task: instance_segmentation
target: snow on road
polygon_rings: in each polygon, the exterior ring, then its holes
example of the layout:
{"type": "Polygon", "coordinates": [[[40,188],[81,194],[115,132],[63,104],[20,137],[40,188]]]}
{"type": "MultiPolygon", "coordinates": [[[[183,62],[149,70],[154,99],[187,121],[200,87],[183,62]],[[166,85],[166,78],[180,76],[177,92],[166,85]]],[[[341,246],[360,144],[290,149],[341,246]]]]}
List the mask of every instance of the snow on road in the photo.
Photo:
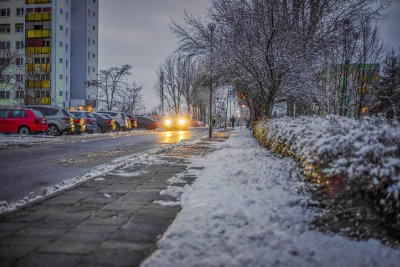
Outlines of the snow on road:
{"type": "Polygon", "coordinates": [[[193,166],[205,166],[204,171],[191,170],[199,176],[192,187],[186,187],[181,200],[182,210],[173,223],[158,243],[158,248],[152,256],[143,263],[141,267],[158,266],[353,266],[399,266],[400,251],[389,248],[374,240],[363,242],[354,241],[340,236],[327,235],[309,228],[313,217],[318,215],[317,211],[306,207],[311,201],[308,196],[295,192],[295,188],[300,184],[299,179],[291,176],[296,165],[288,158],[282,159],[267,151],[252,139],[250,132],[246,130],[241,131],[237,130],[232,135],[230,139],[221,145],[218,150],[207,157],[193,162],[193,166]]]}

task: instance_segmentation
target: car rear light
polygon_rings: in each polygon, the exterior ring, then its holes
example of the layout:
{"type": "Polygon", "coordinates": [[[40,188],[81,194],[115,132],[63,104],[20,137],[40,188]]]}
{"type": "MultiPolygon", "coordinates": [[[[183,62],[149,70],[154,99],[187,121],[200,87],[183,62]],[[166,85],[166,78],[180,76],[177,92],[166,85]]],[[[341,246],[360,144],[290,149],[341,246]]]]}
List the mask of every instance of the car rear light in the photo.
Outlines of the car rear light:
{"type": "Polygon", "coordinates": [[[90,118],[86,118],[86,122],[89,123],[91,123],[91,119],[90,118]]]}

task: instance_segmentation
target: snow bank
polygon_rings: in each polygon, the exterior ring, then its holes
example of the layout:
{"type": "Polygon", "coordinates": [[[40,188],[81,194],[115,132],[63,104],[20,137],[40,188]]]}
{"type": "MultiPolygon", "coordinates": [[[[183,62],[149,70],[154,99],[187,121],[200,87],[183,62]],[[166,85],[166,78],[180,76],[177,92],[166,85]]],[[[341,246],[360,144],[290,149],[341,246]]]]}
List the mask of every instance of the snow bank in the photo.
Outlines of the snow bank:
{"type": "Polygon", "coordinates": [[[183,193],[181,203],[182,209],[173,223],[158,243],[158,249],[143,263],[141,267],[166,266],[398,266],[400,252],[384,246],[377,241],[357,242],[338,236],[330,236],[308,228],[315,213],[306,207],[311,202],[308,197],[295,192],[300,182],[298,178],[292,177],[290,173],[296,173],[296,164],[288,158],[281,159],[261,146],[251,137],[251,133],[245,130],[241,131],[236,130],[228,141],[222,144],[221,148],[207,157],[194,161],[192,166],[205,166],[204,170],[190,170],[198,176],[192,187],[187,187],[183,193]]]}
{"type": "Polygon", "coordinates": [[[319,183],[326,183],[327,187],[335,190],[339,187],[346,185],[346,189],[352,192],[356,191],[365,193],[376,202],[380,209],[384,212],[398,214],[400,209],[399,193],[400,189],[400,128],[392,127],[377,119],[367,118],[360,121],[338,116],[328,116],[326,117],[286,117],[279,119],[259,121],[254,128],[254,135],[261,143],[272,150],[285,156],[291,156],[299,161],[309,177],[319,183]]]}

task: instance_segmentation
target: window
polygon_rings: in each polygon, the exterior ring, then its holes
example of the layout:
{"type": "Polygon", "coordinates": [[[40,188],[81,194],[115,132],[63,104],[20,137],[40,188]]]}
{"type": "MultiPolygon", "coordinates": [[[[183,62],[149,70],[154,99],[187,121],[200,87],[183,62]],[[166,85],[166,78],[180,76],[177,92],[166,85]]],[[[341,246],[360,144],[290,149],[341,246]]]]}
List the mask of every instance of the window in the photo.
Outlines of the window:
{"type": "Polygon", "coordinates": [[[69,12],[66,12],[65,18],[67,22],[69,19],[69,12]]]}
{"type": "Polygon", "coordinates": [[[67,70],[69,67],[69,63],[68,65],[69,61],[67,59],[65,62],[65,66],[67,70]]]}
{"type": "Polygon", "coordinates": [[[59,79],[62,80],[63,79],[63,75],[61,74],[59,74],[59,79]]]}
{"type": "Polygon", "coordinates": [[[59,58],[59,63],[63,63],[63,58],[59,58]]]}
{"type": "Polygon", "coordinates": [[[0,49],[10,49],[10,41],[1,41],[0,44],[0,49]]]}
{"type": "Polygon", "coordinates": [[[16,99],[23,99],[25,94],[24,95],[24,91],[16,91],[16,99]]]}
{"type": "Polygon", "coordinates": [[[63,46],[63,42],[61,41],[59,41],[59,46],[62,47],[63,46]]]}
{"type": "Polygon", "coordinates": [[[16,16],[23,16],[24,14],[24,8],[16,8],[16,16]]]}
{"type": "Polygon", "coordinates": [[[94,38],[92,41],[92,42],[94,46],[96,42],[94,38]]]}
{"type": "Polygon", "coordinates": [[[65,82],[68,86],[69,77],[67,75],[65,78],[65,82]]]}
{"type": "Polygon", "coordinates": [[[92,16],[91,15],[91,11],[92,10],[88,9],[88,17],[92,16]]]}
{"type": "Polygon", "coordinates": [[[63,30],[63,25],[60,25],[59,28],[62,32],[63,30]]]}
{"type": "Polygon", "coordinates": [[[94,26],[93,24],[92,28],[95,32],[96,29],[95,24],[94,26]]]}
{"type": "Polygon", "coordinates": [[[17,23],[19,24],[15,24],[15,32],[18,33],[22,33],[24,31],[24,27],[22,23],[17,23]]]}
{"type": "Polygon", "coordinates": [[[0,110],[0,117],[1,119],[5,119],[9,118],[9,110],[8,110],[2,109],[4,110],[0,110]]]}
{"type": "Polygon", "coordinates": [[[88,52],[87,56],[88,54],[88,60],[90,60],[90,52],[88,52]]]}
{"type": "Polygon", "coordinates": [[[95,73],[96,72],[94,67],[93,66],[92,71],[95,73]]]}
{"type": "Polygon", "coordinates": [[[41,59],[38,57],[36,58],[34,58],[34,64],[40,64],[41,63],[41,59]]]}
{"type": "Polygon", "coordinates": [[[23,82],[23,74],[16,74],[15,79],[16,77],[16,82],[19,83],[23,82]]]}
{"type": "Polygon", "coordinates": [[[20,66],[23,65],[23,58],[16,58],[16,65],[20,66]]]}
{"type": "Polygon", "coordinates": [[[8,91],[0,91],[0,99],[9,99],[10,97],[10,92],[8,91]]]}
{"type": "Polygon", "coordinates": [[[63,9],[60,9],[60,13],[62,16],[63,12],[63,9]]]}
{"type": "Polygon", "coordinates": [[[95,15],[95,11],[93,11],[93,17],[97,16],[95,15]]]}
{"type": "Polygon", "coordinates": [[[0,82],[2,82],[9,83],[11,80],[11,75],[7,74],[3,74],[0,78],[0,82]]]}
{"type": "Polygon", "coordinates": [[[11,112],[11,116],[9,117],[14,118],[25,118],[26,116],[26,111],[24,110],[12,110],[11,112]]]}
{"type": "Polygon", "coordinates": [[[0,33],[10,33],[10,24],[0,24],[0,33]]]}
{"type": "Polygon", "coordinates": [[[24,48],[24,42],[22,41],[16,41],[16,47],[17,49],[21,49],[24,48]]]}
{"type": "Polygon", "coordinates": [[[68,27],[67,29],[66,27],[65,32],[66,37],[68,37],[68,27]]]}
{"type": "Polygon", "coordinates": [[[65,46],[67,54],[68,52],[69,45],[67,44],[65,46]]]}
{"type": "Polygon", "coordinates": [[[59,96],[63,96],[63,91],[60,90],[59,92],[59,96]]]}
{"type": "Polygon", "coordinates": [[[8,8],[6,9],[0,9],[0,17],[9,17],[10,15],[10,9],[8,8]]]}
{"type": "Polygon", "coordinates": [[[90,45],[90,38],[88,38],[88,45],[90,45]]]}
{"type": "Polygon", "coordinates": [[[94,53],[92,55],[93,59],[97,58],[96,57],[94,53]]]}
{"type": "Polygon", "coordinates": [[[88,65],[88,74],[90,74],[90,67],[88,65]]]}

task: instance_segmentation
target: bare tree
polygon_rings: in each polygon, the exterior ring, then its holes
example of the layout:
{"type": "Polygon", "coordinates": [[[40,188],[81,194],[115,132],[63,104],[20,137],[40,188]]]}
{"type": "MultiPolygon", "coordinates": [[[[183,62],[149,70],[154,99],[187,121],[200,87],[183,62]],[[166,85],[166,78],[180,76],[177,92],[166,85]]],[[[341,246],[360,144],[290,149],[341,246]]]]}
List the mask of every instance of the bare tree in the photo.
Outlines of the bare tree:
{"type": "Polygon", "coordinates": [[[120,110],[123,112],[130,113],[130,114],[135,113],[142,109],[142,96],[141,92],[142,90],[142,86],[138,86],[134,83],[130,83],[132,84],[127,84],[123,90],[121,90],[120,99],[121,97],[121,106],[120,110]]]}
{"type": "Polygon", "coordinates": [[[318,102],[318,80],[317,75],[322,66],[320,59],[328,47],[339,45],[336,35],[343,27],[345,21],[349,21],[355,25],[367,20],[372,20],[379,17],[379,12],[389,1],[374,1],[378,5],[371,5],[371,0],[357,0],[353,1],[337,0],[295,0],[291,1],[271,0],[234,0],[230,1],[212,0],[209,15],[206,22],[186,15],[184,26],[174,22],[170,26],[179,39],[179,45],[177,51],[191,56],[206,57],[210,46],[211,35],[207,28],[207,21],[212,21],[217,25],[214,38],[214,46],[216,51],[214,55],[215,68],[224,82],[236,86],[241,85],[252,102],[252,113],[254,119],[262,115],[270,116],[275,103],[289,99],[302,103],[305,109],[311,110],[307,103],[318,102]]]}
{"type": "Polygon", "coordinates": [[[87,81],[88,86],[96,86],[98,89],[98,102],[105,104],[107,111],[120,108],[121,101],[120,97],[121,93],[120,92],[125,90],[127,85],[126,78],[131,75],[130,71],[132,68],[132,66],[127,64],[120,67],[112,67],[106,70],[101,70],[97,76],[97,80],[87,81]]]}

